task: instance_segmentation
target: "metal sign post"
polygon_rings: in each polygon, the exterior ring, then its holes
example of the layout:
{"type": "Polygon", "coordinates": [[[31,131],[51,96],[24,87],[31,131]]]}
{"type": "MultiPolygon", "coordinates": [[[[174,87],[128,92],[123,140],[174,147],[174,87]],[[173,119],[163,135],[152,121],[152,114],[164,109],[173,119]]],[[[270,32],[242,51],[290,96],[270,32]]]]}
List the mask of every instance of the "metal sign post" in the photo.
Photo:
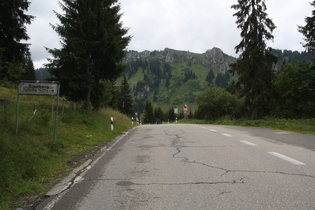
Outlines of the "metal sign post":
{"type": "Polygon", "coordinates": [[[56,111],[54,129],[54,145],[56,142],[56,130],[57,126],[58,110],[59,94],[60,90],[60,86],[59,82],[55,81],[49,82],[29,81],[21,81],[18,85],[17,95],[16,112],[16,134],[18,133],[18,129],[19,109],[19,96],[22,95],[27,95],[56,96],[56,111]]]}

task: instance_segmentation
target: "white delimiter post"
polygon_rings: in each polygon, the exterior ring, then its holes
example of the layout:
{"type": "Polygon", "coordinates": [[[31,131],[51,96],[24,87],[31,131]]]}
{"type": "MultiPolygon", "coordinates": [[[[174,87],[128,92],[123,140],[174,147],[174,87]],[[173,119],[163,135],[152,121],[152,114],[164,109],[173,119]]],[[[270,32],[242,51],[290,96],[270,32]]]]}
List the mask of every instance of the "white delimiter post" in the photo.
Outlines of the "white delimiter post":
{"type": "Polygon", "coordinates": [[[114,129],[114,119],[115,118],[111,117],[111,131],[115,130],[114,129]]]}

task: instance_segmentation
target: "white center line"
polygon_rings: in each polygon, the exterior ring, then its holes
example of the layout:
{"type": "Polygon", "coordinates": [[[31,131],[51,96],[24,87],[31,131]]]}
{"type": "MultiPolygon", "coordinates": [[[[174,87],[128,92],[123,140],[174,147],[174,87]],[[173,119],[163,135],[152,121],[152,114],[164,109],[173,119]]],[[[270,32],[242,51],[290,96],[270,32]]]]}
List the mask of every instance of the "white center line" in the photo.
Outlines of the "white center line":
{"type": "Polygon", "coordinates": [[[220,133],[224,136],[230,137],[234,137],[232,135],[224,133],[220,133]]]}
{"type": "Polygon", "coordinates": [[[289,162],[293,164],[300,165],[307,165],[304,163],[294,159],[281,154],[276,152],[267,152],[270,154],[280,158],[289,162]]]}
{"type": "Polygon", "coordinates": [[[241,140],[239,141],[250,146],[256,146],[258,145],[244,140],[241,140]]]}
{"type": "Polygon", "coordinates": [[[217,130],[212,129],[208,129],[208,130],[213,132],[217,132],[217,130]]]}

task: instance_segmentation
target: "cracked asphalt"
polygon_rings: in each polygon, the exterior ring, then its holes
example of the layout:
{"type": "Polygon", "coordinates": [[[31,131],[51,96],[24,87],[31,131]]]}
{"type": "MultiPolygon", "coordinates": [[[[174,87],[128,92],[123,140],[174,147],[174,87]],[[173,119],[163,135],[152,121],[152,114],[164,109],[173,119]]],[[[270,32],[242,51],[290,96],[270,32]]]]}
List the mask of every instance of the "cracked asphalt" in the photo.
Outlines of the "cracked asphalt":
{"type": "Polygon", "coordinates": [[[110,149],[105,149],[92,160],[89,169],[80,173],[79,181],[69,189],[49,198],[37,208],[40,209],[77,209],[81,210],[90,209],[129,209],[133,210],[144,209],[301,209],[315,209],[315,149],[298,144],[299,138],[315,143],[315,136],[307,136],[295,133],[267,130],[265,135],[261,129],[259,135],[249,128],[239,128],[228,126],[200,125],[169,125],[151,125],[139,126],[124,137],[113,143],[110,149]],[[289,143],[285,143],[285,139],[290,139],[289,143]]]}

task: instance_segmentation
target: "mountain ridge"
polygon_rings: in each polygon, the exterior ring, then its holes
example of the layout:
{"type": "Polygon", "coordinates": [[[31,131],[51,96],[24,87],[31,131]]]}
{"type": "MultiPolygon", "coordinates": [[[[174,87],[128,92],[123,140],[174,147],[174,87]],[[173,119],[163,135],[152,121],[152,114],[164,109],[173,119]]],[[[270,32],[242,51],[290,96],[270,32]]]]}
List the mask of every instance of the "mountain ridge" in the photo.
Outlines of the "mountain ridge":
{"type": "Polygon", "coordinates": [[[211,84],[226,88],[231,77],[229,73],[230,64],[236,62],[237,59],[224,53],[221,49],[214,47],[204,53],[197,53],[166,48],[160,51],[149,51],[147,50],[140,52],[132,50],[128,51],[124,61],[127,66],[124,74],[127,78],[130,85],[133,89],[135,110],[141,114],[145,101],[149,100],[158,105],[163,107],[172,106],[179,106],[184,103],[195,104],[196,96],[202,91],[211,84]]]}
{"type": "MultiPolygon", "coordinates": [[[[232,78],[229,72],[230,64],[235,63],[238,59],[224,53],[220,48],[214,47],[203,53],[194,53],[189,51],[177,50],[166,48],[160,51],[150,51],[146,50],[141,52],[135,51],[128,51],[125,60],[128,67],[123,74],[128,77],[128,81],[133,90],[136,111],[141,113],[146,100],[152,101],[154,105],[163,106],[178,106],[184,104],[195,104],[198,94],[210,85],[214,85],[225,89],[232,78]]],[[[278,63],[274,65],[274,70],[279,71],[283,63],[309,62],[314,55],[304,52],[272,49],[272,53],[278,58],[278,63]]]]}
{"type": "Polygon", "coordinates": [[[199,64],[219,71],[224,73],[229,70],[229,65],[237,60],[237,59],[224,53],[220,48],[214,47],[208,50],[204,53],[195,53],[188,51],[182,51],[169,48],[166,48],[162,51],[150,51],[146,50],[141,52],[135,51],[134,50],[128,51],[125,60],[128,61],[134,61],[140,59],[156,58],[164,63],[182,63],[186,62],[192,64],[199,64]]]}
{"type": "MultiPolygon", "coordinates": [[[[196,53],[188,51],[178,50],[167,48],[163,50],[145,51],[140,52],[133,50],[127,51],[126,56],[123,62],[127,67],[121,77],[117,80],[116,84],[118,87],[124,76],[126,76],[134,97],[134,110],[141,114],[146,100],[152,101],[154,105],[158,105],[167,109],[171,106],[179,106],[187,103],[192,108],[196,103],[196,99],[199,93],[210,85],[214,85],[220,87],[226,87],[231,78],[228,71],[231,64],[237,61],[237,59],[224,53],[221,49],[214,47],[203,53],[196,53]]],[[[314,55],[306,52],[302,52],[286,50],[285,51],[273,49],[272,53],[278,57],[278,63],[274,65],[275,71],[280,70],[283,63],[288,63],[295,64],[301,62],[311,62],[314,55]]],[[[46,69],[40,69],[36,71],[37,80],[43,80],[50,76],[46,69]]]]}

